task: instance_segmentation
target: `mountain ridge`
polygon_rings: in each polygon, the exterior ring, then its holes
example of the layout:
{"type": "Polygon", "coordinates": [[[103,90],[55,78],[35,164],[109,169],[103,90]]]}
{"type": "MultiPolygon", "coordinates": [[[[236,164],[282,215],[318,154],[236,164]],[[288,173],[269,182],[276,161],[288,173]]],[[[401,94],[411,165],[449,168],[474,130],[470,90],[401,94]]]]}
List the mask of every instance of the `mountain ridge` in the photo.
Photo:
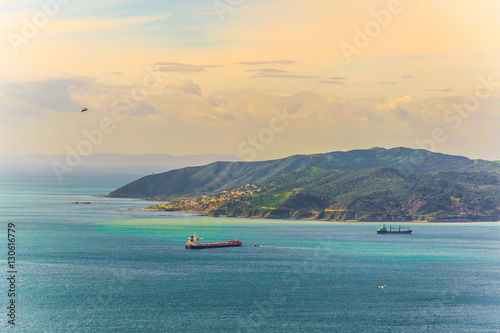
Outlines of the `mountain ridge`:
{"type": "Polygon", "coordinates": [[[157,210],[168,210],[195,211],[212,216],[293,219],[310,219],[328,221],[446,221],[451,222],[496,221],[500,219],[500,173],[481,171],[476,172],[442,171],[431,173],[412,173],[388,167],[382,167],[353,170],[338,170],[304,167],[268,180],[262,183],[248,184],[239,188],[199,197],[173,199],[162,205],[150,207],[157,210]]]}
{"type": "Polygon", "coordinates": [[[296,155],[274,160],[250,162],[214,162],[206,165],[182,168],[140,178],[110,193],[109,197],[138,198],[164,198],[184,196],[198,196],[202,194],[235,188],[250,183],[259,183],[304,167],[312,167],[337,170],[355,170],[382,167],[387,167],[405,171],[411,173],[429,173],[441,171],[477,172],[482,171],[500,173],[500,165],[495,162],[480,160],[471,160],[466,157],[432,152],[426,150],[401,147],[387,149],[376,147],[369,149],[306,155],[296,155]]]}

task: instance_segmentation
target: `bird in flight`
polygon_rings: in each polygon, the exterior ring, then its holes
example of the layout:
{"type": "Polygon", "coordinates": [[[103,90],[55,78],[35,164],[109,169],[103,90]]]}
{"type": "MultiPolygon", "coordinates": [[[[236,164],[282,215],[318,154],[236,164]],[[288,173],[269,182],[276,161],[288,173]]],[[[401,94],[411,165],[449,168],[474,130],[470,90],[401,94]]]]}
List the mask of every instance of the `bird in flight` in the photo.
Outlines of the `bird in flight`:
{"type": "Polygon", "coordinates": [[[84,108],[80,111],[83,112],[88,111],[88,109],[86,108],[84,108]]]}
{"type": "Polygon", "coordinates": [[[379,288],[383,289],[386,285],[381,285],[383,286],[379,286],[379,288]]]}

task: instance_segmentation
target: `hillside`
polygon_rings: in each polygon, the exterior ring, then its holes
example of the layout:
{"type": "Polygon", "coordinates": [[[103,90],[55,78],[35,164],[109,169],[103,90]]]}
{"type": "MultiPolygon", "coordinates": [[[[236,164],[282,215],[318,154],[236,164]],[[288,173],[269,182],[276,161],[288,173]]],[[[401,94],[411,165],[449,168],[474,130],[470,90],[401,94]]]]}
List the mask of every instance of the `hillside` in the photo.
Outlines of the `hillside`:
{"type": "Polygon", "coordinates": [[[293,218],[344,221],[348,220],[363,221],[486,221],[499,219],[500,195],[500,175],[496,173],[478,172],[441,171],[430,174],[412,173],[386,167],[344,171],[315,168],[303,168],[274,178],[259,184],[254,184],[208,196],[175,201],[163,207],[170,210],[195,210],[215,216],[234,216],[268,218],[293,218]]]}
{"type": "Polygon", "coordinates": [[[305,167],[312,167],[330,170],[358,170],[382,167],[392,168],[410,173],[430,173],[438,171],[475,172],[482,171],[500,173],[500,164],[481,160],[472,160],[465,157],[449,155],[427,151],[400,147],[391,149],[377,148],[309,155],[298,155],[276,160],[252,162],[217,162],[202,166],[184,168],[144,177],[128,184],[110,193],[109,197],[136,198],[167,198],[185,196],[199,196],[203,194],[236,188],[251,183],[260,183],[305,167]]]}

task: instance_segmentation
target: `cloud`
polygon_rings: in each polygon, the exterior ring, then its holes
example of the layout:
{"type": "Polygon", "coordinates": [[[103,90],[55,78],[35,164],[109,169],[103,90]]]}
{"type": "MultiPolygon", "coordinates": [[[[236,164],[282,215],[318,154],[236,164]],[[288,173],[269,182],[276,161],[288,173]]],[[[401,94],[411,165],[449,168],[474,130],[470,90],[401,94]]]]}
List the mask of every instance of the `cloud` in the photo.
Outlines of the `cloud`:
{"type": "Polygon", "coordinates": [[[407,79],[410,78],[415,78],[415,76],[411,75],[402,75],[402,77],[407,79]]]}
{"type": "MultiPolygon", "coordinates": [[[[250,136],[255,136],[264,128],[268,127],[275,114],[273,110],[284,110],[293,116],[283,131],[276,135],[274,140],[265,149],[282,151],[284,155],[310,151],[312,147],[326,147],[324,142],[349,142],[353,147],[388,146],[400,145],[415,146],[415,139],[423,140],[438,126],[449,129],[449,124],[443,120],[443,113],[454,104],[454,100],[442,97],[436,97],[431,99],[417,100],[411,96],[403,96],[392,98],[381,95],[358,99],[335,95],[326,96],[312,92],[291,93],[279,95],[251,91],[204,92],[201,97],[187,94],[169,94],[156,96],[160,99],[152,103],[163,112],[157,116],[162,118],[149,127],[151,134],[163,131],[174,138],[181,135],[184,145],[196,145],[196,138],[202,137],[206,139],[206,145],[221,147],[228,151],[236,151],[239,144],[250,136]],[[176,128],[183,130],[176,132],[176,128]]],[[[455,131],[449,130],[446,135],[453,135],[455,131]]]]}
{"type": "Polygon", "coordinates": [[[328,80],[346,80],[346,78],[344,77],[329,77],[328,80]]]}
{"type": "Polygon", "coordinates": [[[411,116],[409,112],[403,109],[398,109],[396,112],[397,116],[401,119],[404,120],[408,120],[411,116]]]}
{"type": "Polygon", "coordinates": [[[161,113],[158,109],[151,105],[145,102],[139,102],[137,106],[130,115],[133,116],[138,116],[155,115],[161,113]]]}
{"type": "Polygon", "coordinates": [[[170,72],[193,73],[200,73],[205,72],[205,68],[218,67],[214,65],[203,66],[188,64],[178,63],[160,62],[155,64],[157,66],[156,71],[166,72],[170,72]]]}
{"type": "Polygon", "coordinates": [[[183,92],[187,94],[191,94],[201,96],[202,92],[201,87],[197,84],[188,79],[182,80],[178,80],[172,81],[166,85],[165,89],[171,89],[175,91],[179,91],[183,92]]]}
{"type": "Polygon", "coordinates": [[[456,90],[453,88],[445,88],[443,89],[426,89],[425,91],[443,92],[450,92],[456,90]]]}
{"type": "Polygon", "coordinates": [[[259,73],[255,75],[254,74],[253,78],[279,78],[298,79],[314,79],[318,77],[316,76],[297,75],[295,74],[271,74],[263,73],[259,73]]]}
{"type": "Polygon", "coordinates": [[[90,78],[86,78],[72,77],[74,78],[56,79],[50,79],[38,81],[31,80],[29,81],[6,81],[0,82],[0,85],[2,110],[4,114],[27,116],[34,116],[41,115],[41,110],[47,110],[59,112],[75,112],[81,108],[82,104],[73,97],[74,94],[95,84],[95,79],[90,78]]]}
{"type": "Polygon", "coordinates": [[[37,116],[41,114],[40,110],[34,107],[28,103],[13,103],[9,101],[2,95],[0,98],[0,107],[2,116],[29,116],[27,117],[37,116]]]}
{"type": "Polygon", "coordinates": [[[296,64],[296,62],[292,60],[277,60],[273,61],[265,61],[245,62],[241,62],[235,64],[242,65],[286,65],[296,64]]]}
{"type": "Polygon", "coordinates": [[[324,80],[322,81],[318,81],[318,83],[325,84],[329,84],[344,85],[344,82],[338,81],[334,81],[324,80]]]}
{"type": "Polygon", "coordinates": [[[224,120],[229,121],[235,121],[236,119],[234,115],[228,112],[224,113],[222,113],[217,116],[224,120]]]}
{"type": "Polygon", "coordinates": [[[263,68],[259,69],[252,69],[244,71],[246,72],[253,72],[270,73],[288,73],[291,71],[277,69],[271,68],[263,68]]]}
{"type": "MultiPolygon", "coordinates": [[[[92,78],[73,77],[65,79],[55,79],[40,81],[1,82],[0,115],[8,117],[12,115],[37,116],[28,127],[22,124],[27,119],[10,117],[10,121],[18,123],[16,138],[31,138],[24,141],[37,139],[47,152],[53,147],[64,149],[64,144],[60,143],[60,138],[75,135],[74,142],[81,140],[73,128],[91,128],[104,116],[110,117],[117,125],[108,147],[118,150],[122,147],[139,152],[146,146],[152,150],[170,149],[178,155],[183,151],[200,149],[200,138],[203,138],[203,147],[218,147],[221,151],[236,152],[239,144],[250,136],[258,135],[263,128],[268,128],[271,120],[276,116],[275,110],[284,110],[294,118],[274,124],[280,128],[287,123],[270,144],[266,146],[265,156],[272,157],[278,150],[284,155],[309,151],[315,147],[319,150],[333,150],[330,142],[349,142],[349,148],[398,145],[415,146],[415,139],[424,140],[435,127],[446,129],[447,136],[470,141],[483,126],[492,132],[496,117],[496,105],[500,105],[498,98],[492,97],[481,105],[483,109],[466,120],[460,133],[452,129],[442,116],[455,103],[461,103],[466,96],[438,96],[416,101],[411,95],[392,98],[379,95],[359,99],[336,95],[327,96],[312,92],[289,93],[280,95],[247,90],[202,92],[199,85],[189,80],[176,80],[168,83],[166,88],[182,93],[162,93],[161,89],[148,93],[138,105],[132,108],[129,117],[122,119],[113,113],[110,108],[116,98],[129,94],[133,87],[104,84],[92,78]],[[92,111],[81,116],[79,109],[83,102],[92,111]],[[63,114],[62,111],[72,111],[76,114],[63,114]]],[[[492,137],[486,136],[478,142],[486,144],[492,137]]]]}
{"type": "Polygon", "coordinates": [[[251,77],[254,78],[278,78],[299,79],[311,79],[318,78],[315,76],[299,75],[291,73],[290,71],[277,69],[273,68],[263,68],[259,69],[254,69],[244,71],[246,72],[259,72],[253,76],[251,77]]]}
{"type": "MultiPolygon", "coordinates": [[[[109,111],[115,100],[120,100],[123,96],[130,95],[133,86],[120,86],[98,81],[92,77],[84,77],[75,76],[63,78],[52,78],[38,81],[32,80],[4,81],[0,82],[0,109],[4,115],[17,116],[42,117],[46,115],[69,114],[80,114],[81,107],[86,107],[90,110],[88,114],[97,116],[109,111]]],[[[140,116],[159,113],[159,110],[145,101],[141,101],[131,108],[130,116],[140,116]]]]}

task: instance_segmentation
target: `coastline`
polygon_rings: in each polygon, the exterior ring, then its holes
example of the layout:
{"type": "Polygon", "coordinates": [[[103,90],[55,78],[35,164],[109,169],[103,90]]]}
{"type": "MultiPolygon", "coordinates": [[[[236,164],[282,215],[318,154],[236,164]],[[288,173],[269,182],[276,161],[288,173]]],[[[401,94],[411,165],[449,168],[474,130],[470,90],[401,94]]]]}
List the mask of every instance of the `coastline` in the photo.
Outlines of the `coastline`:
{"type": "Polygon", "coordinates": [[[431,220],[389,220],[391,221],[383,220],[333,220],[309,218],[278,218],[261,216],[229,215],[212,215],[205,211],[174,209],[161,209],[144,207],[143,210],[158,212],[168,212],[191,213],[199,214],[199,216],[218,218],[236,218],[241,219],[264,220],[279,220],[296,221],[315,222],[322,223],[320,222],[337,223],[398,223],[405,224],[403,223],[426,224],[466,224],[489,223],[500,223],[500,220],[495,221],[487,220],[482,220],[474,221],[470,220],[464,221],[455,220],[445,221],[439,219],[431,220]]]}

